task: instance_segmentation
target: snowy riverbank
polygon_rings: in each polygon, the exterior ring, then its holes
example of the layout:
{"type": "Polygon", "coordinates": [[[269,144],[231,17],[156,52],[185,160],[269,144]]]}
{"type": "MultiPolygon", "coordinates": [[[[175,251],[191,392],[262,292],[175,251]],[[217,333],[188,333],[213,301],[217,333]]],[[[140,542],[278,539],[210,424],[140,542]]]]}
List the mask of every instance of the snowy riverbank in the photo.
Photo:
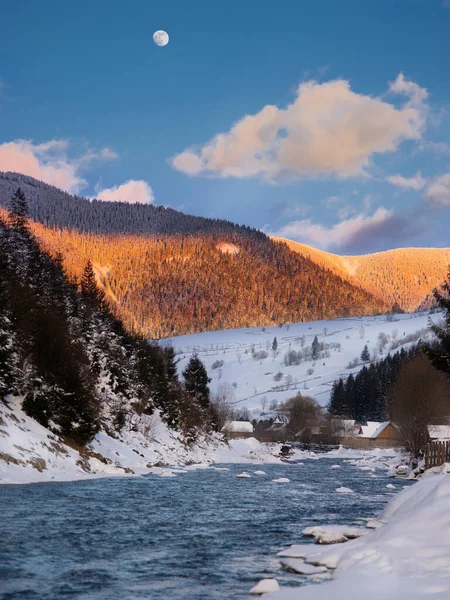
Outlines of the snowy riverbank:
{"type": "Polygon", "coordinates": [[[430,598],[438,600],[450,598],[450,478],[447,474],[450,465],[443,465],[439,474],[429,472],[418,482],[393,498],[382,515],[377,528],[363,536],[345,543],[322,547],[301,546],[310,551],[306,557],[305,565],[314,563],[315,567],[326,566],[336,568],[331,581],[324,584],[284,590],[263,597],[274,600],[347,600],[356,596],[369,600],[406,600],[430,598]]]}
{"type": "Polygon", "coordinates": [[[18,401],[11,400],[8,406],[0,403],[0,483],[31,483],[47,481],[67,481],[97,477],[142,475],[153,467],[182,466],[189,464],[207,464],[215,462],[240,463],[280,463],[279,444],[262,444],[253,438],[233,441],[226,445],[220,436],[214,435],[202,439],[194,446],[187,447],[178,433],[167,428],[157,414],[150,417],[143,415],[128,422],[119,434],[104,430],[100,431],[87,449],[75,449],[62,442],[58,437],[29,417],[21,410],[18,401]]]}

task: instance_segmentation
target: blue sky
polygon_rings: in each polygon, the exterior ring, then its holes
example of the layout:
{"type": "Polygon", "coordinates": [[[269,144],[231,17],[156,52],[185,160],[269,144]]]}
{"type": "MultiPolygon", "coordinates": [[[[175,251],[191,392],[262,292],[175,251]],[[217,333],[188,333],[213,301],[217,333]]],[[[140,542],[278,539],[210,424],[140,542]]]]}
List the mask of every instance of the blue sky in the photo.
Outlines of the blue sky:
{"type": "Polygon", "coordinates": [[[0,170],[18,170],[87,196],[164,204],[193,214],[225,218],[340,253],[359,253],[403,246],[448,246],[450,209],[450,79],[447,72],[450,53],[450,2],[439,0],[279,0],[229,0],[225,2],[173,0],[66,2],[22,0],[3,8],[4,25],[0,42],[0,170]],[[171,38],[163,49],[152,43],[152,32],[164,28],[171,38]]]}

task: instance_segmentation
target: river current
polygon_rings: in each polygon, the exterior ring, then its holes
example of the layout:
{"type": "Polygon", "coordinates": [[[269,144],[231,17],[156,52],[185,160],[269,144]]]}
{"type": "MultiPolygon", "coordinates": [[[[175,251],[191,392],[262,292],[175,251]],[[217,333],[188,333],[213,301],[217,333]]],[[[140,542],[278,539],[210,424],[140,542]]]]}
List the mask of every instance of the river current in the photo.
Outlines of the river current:
{"type": "MultiPolygon", "coordinates": [[[[305,585],[307,579],[282,571],[276,552],[293,543],[312,543],[310,539],[302,538],[301,530],[307,526],[330,523],[353,524],[361,518],[377,516],[395,491],[386,487],[390,481],[382,470],[363,471],[342,460],[322,458],[318,460],[305,460],[303,464],[253,465],[225,465],[229,470],[197,469],[169,478],[154,476],[100,479],[74,482],[0,486],[1,525],[0,530],[0,599],[5,600],[200,600],[249,598],[248,591],[263,577],[276,577],[281,585],[305,585]],[[354,494],[336,494],[335,489],[341,486],[352,488],[354,494]],[[235,478],[243,470],[252,475],[250,479],[235,478]],[[290,483],[275,483],[271,480],[281,478],[290,478],[290,483]],[[266,475],[253,475],[254,470],[264,470],[266,475]],[[341,464],[341,469],[331,469],[332,464],[341,464]]],[[[397,492],[403,483],[396,480],[397,492]]]]}

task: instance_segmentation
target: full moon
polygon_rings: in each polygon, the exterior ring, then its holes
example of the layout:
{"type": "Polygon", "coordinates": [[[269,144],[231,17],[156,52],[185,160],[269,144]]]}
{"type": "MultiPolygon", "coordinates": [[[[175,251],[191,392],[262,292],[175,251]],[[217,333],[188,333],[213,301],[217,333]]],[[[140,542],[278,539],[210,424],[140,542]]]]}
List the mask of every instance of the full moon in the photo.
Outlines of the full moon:
{"type": "Polygon", "coordinates": [[[169,36],[167,32],[163,30],[159,30],[154,32],[153,36],[153,40],[156,45],[161,47],[167,45],[169,41],[169,36]]]}

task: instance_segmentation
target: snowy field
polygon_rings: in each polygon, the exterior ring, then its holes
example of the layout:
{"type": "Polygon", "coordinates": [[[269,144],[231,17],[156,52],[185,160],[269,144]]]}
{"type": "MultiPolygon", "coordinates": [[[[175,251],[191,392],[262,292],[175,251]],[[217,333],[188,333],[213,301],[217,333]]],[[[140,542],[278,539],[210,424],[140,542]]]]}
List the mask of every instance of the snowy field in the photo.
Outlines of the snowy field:
{"type": "MultiPolygon", "coordinates": [[[[237,407],[245,407],[258,413],[268,412],[272,403],[283,401],[299,392],[314,397],[322,405],[328,404],[332,383],[337,379],[359,371],[363,365],[347,368],[350,363],[359,358],[366,343],[372,359],[380,359],[414,343],[408,340],[428,339],[431,335],[428,330],[429,312],[409,314],[340,319],[329,321],[306,322],[274,327],[217,331],[174,337],[159,343],[172,343],[178,356],[180,374],[193,352],[197,352],[204,363],[212,380],[211,389],[216,392],[219,387],[227,389],[237,407]],[[298,365],[285,366],[285,354],[292,350],[307,354],[316,335],[326,347],[322,357],[316,360],[307,357],[298,365]],[[276,336],[278,345],[276,352],[272,350],[273,341],[276,336]]],[[[440,314],[430,315],[434,321],[439,321],[440,314]]]]}

